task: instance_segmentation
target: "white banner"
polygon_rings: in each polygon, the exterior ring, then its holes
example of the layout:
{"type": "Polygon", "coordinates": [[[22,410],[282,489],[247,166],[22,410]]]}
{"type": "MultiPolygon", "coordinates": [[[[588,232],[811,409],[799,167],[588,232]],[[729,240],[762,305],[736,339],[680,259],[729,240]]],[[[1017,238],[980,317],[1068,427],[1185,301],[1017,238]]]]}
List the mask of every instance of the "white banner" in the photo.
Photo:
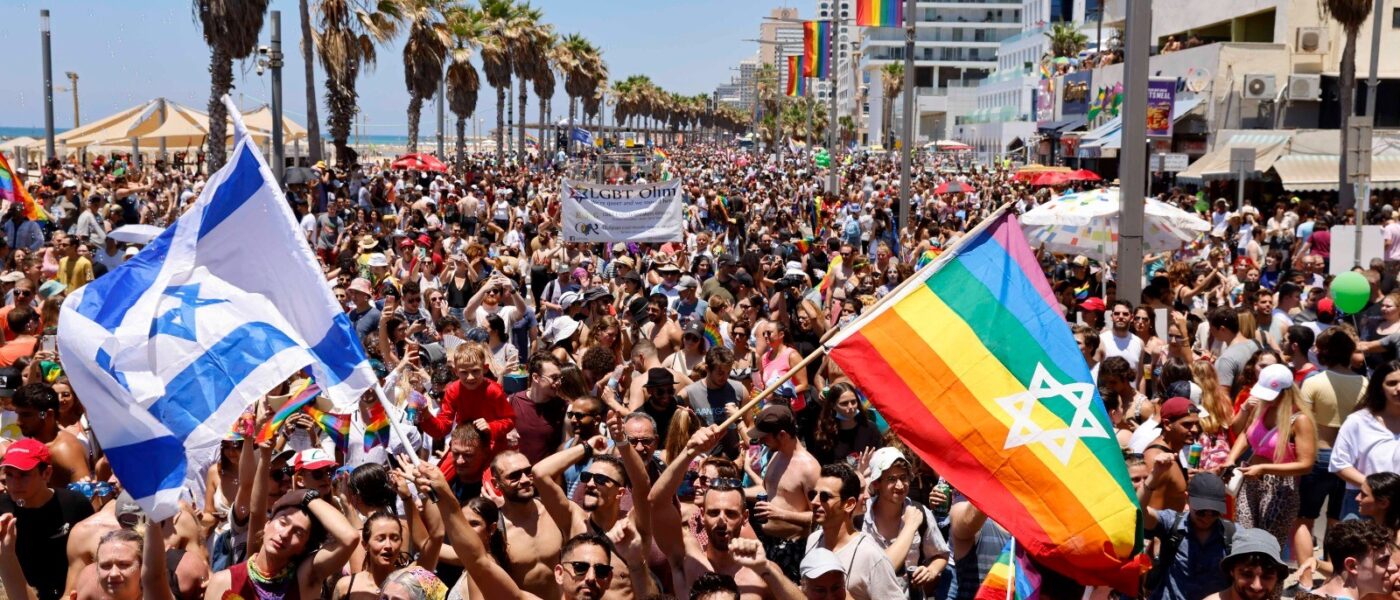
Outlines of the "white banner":
{"type": "Polygon", "coordinates": [[[563,236],[566,242],[665,242],[682,240],[684,222],[679,179],[639,185],[607,185],[566,179],[563,184],[562,205],[563,236]]]}

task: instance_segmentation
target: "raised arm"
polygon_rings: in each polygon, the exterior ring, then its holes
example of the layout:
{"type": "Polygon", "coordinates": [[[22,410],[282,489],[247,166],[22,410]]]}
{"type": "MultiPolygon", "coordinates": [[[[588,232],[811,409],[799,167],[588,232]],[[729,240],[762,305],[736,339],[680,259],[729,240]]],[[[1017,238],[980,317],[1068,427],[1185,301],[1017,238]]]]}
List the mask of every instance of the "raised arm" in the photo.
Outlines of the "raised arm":
{"type": "Polygon", "coordinates": [[[537,598],[523,591],[507,572],[493,559],[480,538],[468,524],[459,504],[446,480],[436,466],[425,462],[417,465],[417,481],[420,486],[430,487],[437,495],[441,513],[445,518],[446,534],[463,567],[471,577],[471,581],[481,589],[483,598],[496,598],[524,600],[537,598]]]}
{"type": "Polygon", "coordinates": [[[607,441],[600,436],[595,436],[585,443],[581,443],[547,456],[532,468],[532,473],[539,500],[566,538],[581,533],[586,529],[584,519],[575,514],[572,504],[557,479],[570,466],[587,460],[596,452],[606,451],[607,441]]]}
{"type": "Polygon", "coordinates": [[[327,532],[326,541],[315,554],[312,560],[309,575],[313,581],[323,580],[338,572],[345,564],[359,543],[359,534],[340,511],[325,499],[317,497],[303,503],[305,507],[327,532]]]}
{"type": "Polygon", "coordinates": [[[165,560],[165,546],[163,533],[167,526],[173,528],[173,520],[167,520],[147,528],[143,542],[141,575],[142,595],[143,600],[174,600],[174,595],[172,590],[165,560]]]}
{"type": "Polygon", "coordinates": [[[685,552],[681,515],[675,503],[675,499],[689,465],[693,460],[717,445],[725,432],[717,424],[702,428],[692,435],[680,455],[674,459],[660,475],[648,494],[646,503],[651,509],[656,543],[664,553],[670,556],[677,556],[685,552]]]}

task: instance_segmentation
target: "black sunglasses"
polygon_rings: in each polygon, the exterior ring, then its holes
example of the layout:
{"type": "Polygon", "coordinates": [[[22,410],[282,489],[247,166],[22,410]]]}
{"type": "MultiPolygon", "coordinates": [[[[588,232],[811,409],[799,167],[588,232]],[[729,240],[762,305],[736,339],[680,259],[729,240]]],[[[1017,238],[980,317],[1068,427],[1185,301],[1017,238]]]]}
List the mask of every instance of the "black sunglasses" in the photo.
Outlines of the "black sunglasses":
{"type": "Polygon", "coordinates": [[[615,487],[620,485],[620,482],[605,475],[592,472],[585,471],[579,474],[579,482],[585,485],[595,481],[600,485],[606,485],[615,487]]]}
{"type": "Polygon", "coordinates": [[[575,411],[567,411],[566,416],[571,419],[580,420],[589,417],[593,417],[594,413],[575,411]]]}
{"type": "Polygon", "coordinates": [[[809,502],[817,500],[819,498],[822,503],[826,503],[838,497],[836,495],[826,491],[811,490],[807,495],[809,502]]]}
{"type": "Polygon", "coordinates": [[[505,474],[505,480],[511,482],[516,482],[527,476],[533,479],[533,474],[530,467],[527,467],[505,474]]]}
{"type": "Polygon", "coordinates": [[[568,566],[572,575],[577,578],[585,576],[591,568],[598,579],[607,579],[611,577],[613,573],[613,568],[610,564],[592,563],[584,561],[567,561],[560,564],[568,566]]]}

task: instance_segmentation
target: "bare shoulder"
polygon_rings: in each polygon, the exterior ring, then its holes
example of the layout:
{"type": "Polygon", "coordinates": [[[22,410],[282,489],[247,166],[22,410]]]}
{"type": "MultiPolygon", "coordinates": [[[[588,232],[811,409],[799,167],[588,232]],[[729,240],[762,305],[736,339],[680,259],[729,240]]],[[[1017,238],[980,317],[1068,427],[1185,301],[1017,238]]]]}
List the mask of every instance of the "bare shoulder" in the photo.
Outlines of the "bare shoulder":
{"type": "Polygon", "coordinates": [[[204,596],[205,600],[220,600],[225,592],[229,590],[231,583],[231,575],[229,569],[225,569],[212,574],[207,583],[204,596]]]}

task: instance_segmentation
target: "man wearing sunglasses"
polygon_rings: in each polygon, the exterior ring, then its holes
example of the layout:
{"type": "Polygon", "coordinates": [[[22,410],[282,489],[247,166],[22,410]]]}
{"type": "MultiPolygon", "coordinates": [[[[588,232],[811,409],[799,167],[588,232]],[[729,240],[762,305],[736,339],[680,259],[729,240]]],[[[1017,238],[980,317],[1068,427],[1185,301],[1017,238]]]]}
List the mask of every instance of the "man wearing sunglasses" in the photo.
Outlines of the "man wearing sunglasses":
{"type": "Polygon", "coordinates": [[[1128,361],[1133,373],[1140,373],[1141,360],[1144,348],[1142,340],[1130,331],[1134,312],[1131,302],[1120,299],[1113,302],[1110,316],[1112,324],[1106,335],[1101,338],[1101,359],[1116,356],[1122,357],[1128,361]]]}
{"type": "Polygon", "coordinates": [[[311,448],[298,452],[293,461],[294,472],[293,481],[293,489],[308,489],[317,491],[324,498],[331,498],[333,493],[332,476],[338,464],[327,451],[320,448],[311,448]]]}
{"type": "MultiPolygon", "coordinates": [[[[559,560],[561,547],[566,538],[539,498],[530,460],[520,452],[508,450],[495,455],[491,462],[491,476],[503,500],[500,510],[504,523],[505,538],[512,541],[507,546],[508,565],[501,565],[509,571],[509,579],[513,580],[521,590],[542,598],[559,598],[560,590],[553,573],[553,567],[559,560]]],[[[441,509],[447,514],[447,505],[441,509]]],[[[489,556],[483,549],[480,554],[489,556]]],[[[458,556],[473,556],[464,553],[458,556]]],[[[465,568],[471,569],[470,562],[465,568]]]]}
{"type": "MultiPolygon", "coordinates": [[[[643,460],[634,447],[626,442],[621,420],[615,414],[607,420],[607,428],[617,455],[610,454],[608,440],[601,436],[596,436],[586,442],[558,452],[537,463],[532,470],[541,501],[566,538],[588,533],[602,534],[613,530],[619,522],[630,518],[632,526],[642,536],[649,539],[651,530],[650,511],[647,502],[637,502],[630,513],[624,512],[620,502],[623,490],[630,489],[634,498],[645,498],[651,488],[643,460]],[[574,464],[586,464],[585,469],[579,476],[579,487],[582,491],[582,500],[577,503],[570,500],[559,483],[559,477],[565,469],[574,464]]],[[[629,567],[619,556],[611,562],[617,574],[613,583],[616,591],[626,597],[633,593],[629,567]]]]}
{"type": "Polygon", "coordinates": [[[833,552],[839,562],[846,567],[848,593],[854,600],[864,600],[906,597],[893,567],[879,543],[867,534],[855,528],[852,518],[860,502],[861,481],[852,468],[844,463],[823,465],[815,486],[808,493],[813,521],[819,528],[808,537],[806,551],[811,552],[823,548],[833,552]]]}

